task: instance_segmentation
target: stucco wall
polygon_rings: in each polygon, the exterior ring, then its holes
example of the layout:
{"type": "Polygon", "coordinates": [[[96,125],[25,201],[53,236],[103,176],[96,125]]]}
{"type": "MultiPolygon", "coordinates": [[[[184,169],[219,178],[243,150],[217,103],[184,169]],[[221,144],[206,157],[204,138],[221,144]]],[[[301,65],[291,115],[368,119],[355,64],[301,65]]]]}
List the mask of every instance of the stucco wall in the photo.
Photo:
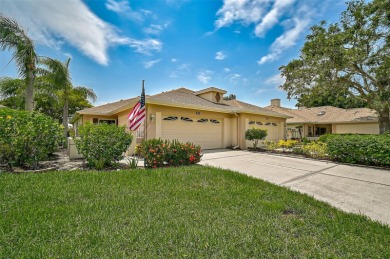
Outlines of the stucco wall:
{"type": "Polygon", "coordinates": [[[367,134],[379,134],[379,124],[377,123],[362,123],[358,124],[335,124],[334,126],[335,132],[332,133],[335,133],[341,134],[346,133],[367,134]]]}

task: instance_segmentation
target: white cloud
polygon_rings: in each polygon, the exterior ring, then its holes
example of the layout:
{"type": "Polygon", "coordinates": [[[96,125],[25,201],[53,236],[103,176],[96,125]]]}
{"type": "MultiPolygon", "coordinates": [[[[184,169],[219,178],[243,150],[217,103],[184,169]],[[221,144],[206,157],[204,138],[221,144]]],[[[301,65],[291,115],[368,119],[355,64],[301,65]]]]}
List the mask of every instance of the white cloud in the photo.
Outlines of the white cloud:
{"type": "Polygon", "coordinates": [[[241,75],[239,74],[234,74],[229,77],[229,82],[233,84],[237,84],[241,78],[241,75]]]}
{"type": "Polygon", "coordinates": [[[148,34],[157,35],[158,35],[166,28],[171,24],[168,22],[167,22],[163,24],[151,24],[149,27],[145,28],[144,27],[144,32],[148,34]]]}
{"type": "Polygon", "coordinates": [[[226,73],[232,71],[228,68],[224,68],[223,71],[226,72],[226,73]]]}
{"type": "Polygon", "coordinates": [[[303,0],[224,0],[224,4],[217,12],[217,19],[215,22],[215,29],[217,30],[223,27],[227,27],[235,23],[239,23],[244,26],[254,25],[254,34],[261,38],[265,36],[268,31],[279,25],[283,25],[287,21],[292,21],[294,25],[293,28],[285,27],[283,32],[275,40],[270,47],[269,53],[260,59],[257,63],[262,64],[278,59],[285,50],[294,46],[305,30],[308,26],[312,16],[315,14],[315,4],[318,4],[320,0],[309,1],[303,0]],[[311,7],[307,7],[310,3],[311,7]]]}
{"type": "Polygon", "coordinates": [[[172,58],[171,61],[173,63],[177,62],[177,59],[176,58],[172,58]]]}
{"type": "Polygon", "coordinates": [[[142,14],[132,10],[130,6],[128,1],[124,0],[119,1],[111,0],[107,0],[105,4],[105,5],[107,9],[117,13],[131,19],[141,21],[143,20],[143,18],[142,14]]]}
{"type": "Polygon", "coordinates": [[[219,51],[217,52],[216,53],[215,59],[220,60],[224,60],[226,58],[226,54],[222,53],[224,52],[219,51]]]}
{"type": "Polygon", "coordinates": [[[153,39],[139,40],[133,39],[127,38],[129,39],[126,39],[121,42],[122,44],[126,44],[130,46],[135,49],[136,52],[147,55],[151,55],[153,51],[154,52],[158,52],[161,51],[162,47],[162,43],[160,41],[153,39]]]}
{"type": "Polygon", "coordinates": [[[59,49],[64,42],[68,43],[76,48],[85,55],[103,65],[107,65],[109,61],[107,51],[109,47],[116,45],[128,45],[140,53],[149,54],[154,51],[160,51],[162,47],[162,43],[156,40],[149,39],[143,40],[138,40],[119,35],[117,29],[99,18],[80,0],[55,1],[49,0],[40,0],[38,5],[35,1],[2,0],[1,4],[2,12],[5,16],[13,17],[24,27],[30,36],[36,43],[48,46],[52,48],[59,49]]]}
{"type": "Polygon", "coordinates": [[[256,36],[260,37],[264,37],[264,36],[268,30],[274,27],[279,21],[280,17],[283,13],[285,9],[293,4],[295,0],[276,0],[272,8],[264,17],[261,22],[261,23],[257,24],[255,28],[255,32],[256,36]]]}
{"type": "Polygon", "coordinates": [[[310,20],[306,18],[301,19],[297,17],[293,17],[294,27],[291,29],[286,31],[274,41],[270,47],[270,51],[267,55],[262,57],[257,63],[261,65],[265,63],[273,61],[279,58],[283,51],[295,45],[304,30],[308,27],[310,20]]]}
{"type": "Polygon", "coordinates": [[[204,84],[207,84],[211,79],[212,81],[212,76],[213,72],[209,70],[203,70],[199,72],[197,76],[197,79],[204,84]]]}
{"type": "Polygon", "coordinates": [[[285,77],[283,77],[279,74],[275,74],[277,75],[272,76],[268,78],[267,78],[265,82],[268,84],[279,86],[285,83],[285,77]]]}
{"type": "MultiPolygon", "coordinates": [[[[183,64],[178,65],[176,69],[175,70],[171,70],[169,76],[171,78],[178,78],[180,76],[188,75],[188,74],[190,71],[190,64],[183,63],[183,64]]],[[[176,58],[175,60],[174,62],[171,60],[173,63],[177,62],[176,58]]]]}
{"type": "Polygon", "coordinates": [[[145,68],[148,69],[152,67],[156,64],[160,62],[161,60],[162,59],[157,59],[155,60],[147,61],[143,63],[145,68]]]}
{"type": "Polygon", "coordinates": [[[216,29],[229,26],[237,21],[242,22],[245,24],[258,23],[263,15],[268,4],[269,0],[242,0],[238,1],[234,0],[224,0],[224,4],[221,9],[218,10],[217,15],[220,17],[215,22],[216,29]]]}

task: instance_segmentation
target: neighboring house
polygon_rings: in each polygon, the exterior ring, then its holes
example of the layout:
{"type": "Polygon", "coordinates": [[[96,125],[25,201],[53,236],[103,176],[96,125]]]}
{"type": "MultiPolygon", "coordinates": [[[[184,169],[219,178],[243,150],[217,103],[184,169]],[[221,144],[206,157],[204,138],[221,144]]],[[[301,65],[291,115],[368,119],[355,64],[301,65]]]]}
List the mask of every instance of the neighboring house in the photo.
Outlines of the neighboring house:
{"type": "Polygon", "coordinates": [[[362,108],[344,109],[331,106],[314,107],[312,108],[301,107],[297,109],[286,108],[281,106],[280,99],[273,99],[270,106],[264,107],[266,109],[287,115],[292,117],[287,119],[287,138],[299,138],[304,137],[316,139],[320,136],[329,133],[338,134],[345,133],[368,134],[379,134],[379,125],[377,115],[375,111],[367,108],[362,108]]]}
{"type": "MultiPolygon", "coordinates": [[[[244,149],[253,144],[246,140],[244,135],[246,130],[253,127],[267,129],[268,133],[267,139],[274,140],[285,139],[285,130],[286,120],[289,116],[268,110],[260,107],[236,100],[223,100],[223,96],[227,91],[211,87],[200,91],[194,91],[182,88],[146,97],[146,122],[134,134],[135,140],[129,150],[134,150],[135,144],[146,138],[177,139],[183,142],[190,141],[199,145],[204,149],[212,149],[238,146],[244,149]]],[[[140,97],[133,98],[82,110],[78,112],[81,116],[81,123],[98,123],[105,122],[128,126],[127,116],[140,97]]]]}

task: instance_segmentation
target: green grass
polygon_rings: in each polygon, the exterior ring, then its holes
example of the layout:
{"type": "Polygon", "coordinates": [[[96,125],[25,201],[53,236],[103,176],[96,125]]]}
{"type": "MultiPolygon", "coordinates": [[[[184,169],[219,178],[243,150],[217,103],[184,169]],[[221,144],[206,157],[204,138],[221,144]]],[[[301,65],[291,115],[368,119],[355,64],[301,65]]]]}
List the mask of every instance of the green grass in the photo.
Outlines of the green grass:
{"type": "Polygon", "coordinates": [[[309,197],[268,183],[229,171],[212,168],[195,166],[181,168],[104,172],[57,172],[37,174],[0,174],[0,258],[67,258],[71,257],[88,258],[110,258],[129,257],[152,258],[161,257],[234,258],[285,257],[348,257],[353,258],[370,257],[390,258],[390,228],[359,215],[347,214],[309,197]]]}

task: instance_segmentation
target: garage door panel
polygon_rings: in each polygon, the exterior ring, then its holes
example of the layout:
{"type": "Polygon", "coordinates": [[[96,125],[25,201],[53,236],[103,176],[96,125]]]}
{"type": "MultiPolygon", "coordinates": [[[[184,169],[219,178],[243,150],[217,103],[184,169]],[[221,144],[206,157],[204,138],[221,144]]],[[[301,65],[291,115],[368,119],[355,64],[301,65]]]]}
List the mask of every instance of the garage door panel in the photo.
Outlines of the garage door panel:
{"type": "MultiPolygon", "coordinates": [[[[194,121],[195,122],[182,121],[179,119],[174,121],[164,120],[162,122],[162,139],[167,139],[171,140],[173,139],[177,139],[181,142],[186,142],[188,141],[201,146],[203,149],[222,148],[222,123],[211,123],[210,121],[201,123],[194,121]]],[[[180,118],[180,116],[177,117],[180,118]]]]}

